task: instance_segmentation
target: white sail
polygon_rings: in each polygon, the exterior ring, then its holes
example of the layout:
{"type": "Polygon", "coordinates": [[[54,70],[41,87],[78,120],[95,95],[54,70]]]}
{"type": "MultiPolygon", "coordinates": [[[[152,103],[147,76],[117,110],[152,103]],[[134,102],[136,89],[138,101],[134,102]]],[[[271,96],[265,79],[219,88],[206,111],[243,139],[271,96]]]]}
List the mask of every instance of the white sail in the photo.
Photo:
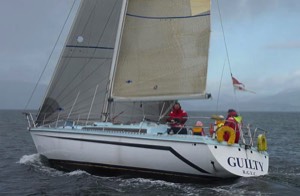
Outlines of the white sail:
{"type": "Polygon", "coordinates": [[[121,7],[121,1],[117,0],[82,0],[75,20],[57,67],[44,102],[40,110],[37,123],[57,120],[57,116],[73,119],[99,119],[101,115],[102,110],[109,78],[117,28],[118,26],[121,7]]]}
{"type": "Polygon", "coordinates": [[[205,93],[207,69],[210,32],[210,0],[129,0],[128,3],[127,15],[125,21],[113,85],[112,96],[116,100],[165,100],[196,97],[203,96],[205,93]]]}
{"type": "Polygon", "coordinates": [[[55,73],[36,121],[39,124],[44,124],[55,121],[59,118],[67,120],[98,120],[102,119],[114,121],[135,122],[141,121],[145,118],[153,120],[159,120],[161,114],[166,113],[165,109],[169,109],[172,102],[158,102],[144,103],[138,102],[116,103],[112,102],[109,108],[105,108],[108,99],[111,99],[107,95],[109,87],[112,62],[116,37],[121,11],[123,1],[117,0],[82,0],[80,7],[77,12],[77,16],[71,29],[60,59],[57,65],[55,73]]]}

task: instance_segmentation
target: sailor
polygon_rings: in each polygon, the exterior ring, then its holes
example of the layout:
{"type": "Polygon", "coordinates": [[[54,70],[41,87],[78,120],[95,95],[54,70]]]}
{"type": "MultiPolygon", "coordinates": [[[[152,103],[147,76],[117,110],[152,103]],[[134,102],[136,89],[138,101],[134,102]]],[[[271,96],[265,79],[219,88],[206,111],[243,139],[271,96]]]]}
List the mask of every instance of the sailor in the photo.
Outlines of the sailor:
{"type": "Polygon", "coordinates": [[[203,123],[201,121],[197,121],[195,125],[192,130],[193,131],[193,135],[199,135],[204,136],[205,135],[203,127],[203,123]]]}
{"type": "Polygon", "coordinates": [[[210,124],[210,127],[209,132],[211,137],[214,138],[215,138],[215,134],[218,129],[224,125],[225,119],[223,115],[212,115],[211,118],[212,120],[213,118],[214,122],[213,124],[210,124]]]}
{"type": "MultiPolygon", "coordinates": [[[[236,134],[235,143],[238,143],[240,135],[240,129],[242,122],[242,117],[238,115],[236,111],[233,109],[229,109],[227,115],[227,117],[225,121],[224,126],[228,126],[235,130],[236,134]]],[[[230,136],[226,131],[224,135],[224,140],[227,142],[230,136]]]]}
{"type": "Polygon", "coordinates": [[[172,110],[169,115],[169,117],[167,120],[168,123],[169,121],[171,128],[171,129],[174,133],[183,134],[187,134],[187,131],[185,127],[184,129],[184,125],[187,120],[187,118],[188,116],[186,111],[182,110],[181,106],[179,102],[175,102],[175,103],[172,110]]]}
{"type": "Polygon", "coordinates": [[[223,115],[212,115],[211,119],[214,119],[215,120],[213,130],[216,132],[218,128],[219,128],[224,125],[225,119],[223,115]]]}

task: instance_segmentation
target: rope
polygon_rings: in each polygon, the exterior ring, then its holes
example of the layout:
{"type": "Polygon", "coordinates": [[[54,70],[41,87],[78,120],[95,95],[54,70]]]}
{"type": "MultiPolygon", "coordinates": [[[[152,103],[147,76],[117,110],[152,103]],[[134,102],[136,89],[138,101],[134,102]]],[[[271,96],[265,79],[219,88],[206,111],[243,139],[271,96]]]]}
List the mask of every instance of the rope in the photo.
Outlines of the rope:
{"type": "MultiPolygon", "coordinates": [[[[224,43],[225,47],[226,54],[228,62],[228,64],[230,72],[231,78],[233,77],[231,66],[229,55],[227,44],[225,36],[225,32],[224,31],[222,19],[220,10],[219,1],[220,0],[216,0],[217,2],[217,4],[219,16],[220,21],[222,30],[223,38],[224,43]]],[[[238,106],[238,102],[235,89],[233,87],[234,97],[235,101],[237,110],[239,110],[238,106]]],[[[223,76],[223,71],[222,74],[223,76]]]]}
{"type": "Polygon", "coordinates": [[[225,58],[223,66],[222,71],[220,82],[218,92],[217,101],[216,112],[218,112],[219,102],[220,94],[222,83],[224,72],[225,65],[226,61],[226,60],[225,58]]]}
{"type": "Polygon", "coordinates": [[[228,62],[231,75],[232,75],[231,66],[230,62],[228,49],[226,40],[224,31],[222,19],[219,5],[219,1],[217,0],[217,4],[219,15],[221,26],[222,30],[223,38],[224,43],[227,57],[228,62]]]}
{"type": "Polygon", "coordinates": [[[28,106],[31,101],[33,96],[36,91],[38,84],[39,84],[42,77],[43,76],[46,69],[49,64],[51,58],[57,45],[60,38],[62,34],[64,29],[65,29],[66,24],[71,14],[71,10],[72,11],[75,4],[76,0],[74,0],[71,8],[60,32],[58,37],[51,52],[43,69],[41,74],[40,75],[32,92],[29,99],[28,100],[24,108],[24,110],[27,110],[28,106]]]}

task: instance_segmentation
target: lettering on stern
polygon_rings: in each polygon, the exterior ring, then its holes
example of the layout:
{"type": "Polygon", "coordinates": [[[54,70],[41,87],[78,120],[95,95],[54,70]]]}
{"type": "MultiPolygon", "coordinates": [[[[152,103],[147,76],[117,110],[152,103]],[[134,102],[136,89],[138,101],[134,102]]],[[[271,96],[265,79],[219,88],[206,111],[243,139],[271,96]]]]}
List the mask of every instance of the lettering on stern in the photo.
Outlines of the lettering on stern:
{"type": "Polygon", "coordinates": [[[242,169],[243,173],[243,174],[252,175],[256,175],[256,171],[263,171],[263,162],[255,161],[257,160],[248,159],[237,157],[228,157],[227,162],[229,166],[237,168],[237,167],[242,169]]]}

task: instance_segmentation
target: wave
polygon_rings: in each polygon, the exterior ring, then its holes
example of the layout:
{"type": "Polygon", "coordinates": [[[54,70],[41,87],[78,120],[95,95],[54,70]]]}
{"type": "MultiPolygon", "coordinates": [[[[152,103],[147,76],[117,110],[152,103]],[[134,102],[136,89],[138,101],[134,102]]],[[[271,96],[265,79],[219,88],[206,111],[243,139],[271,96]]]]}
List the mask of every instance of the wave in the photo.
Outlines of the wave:
{"type": "Polygon", "coordinates": [[[86,172],[81,170],[77,170],[69,172],[60,171],[55,169],[51,167],[50,166],[46,158],[45,158],[39,154],[33,154],[29,155],[23,155],[17,163],[20,164],[29,166],[36,170],[47,174],[53,177],[62,176],[75,176],[86,175],[90,175],[90,174],[86,172]]]}
{"type": "Polygon", "coordinates": [[[42,164],[41,163],[40,155],[38,154],[33,154],[31,155],[23,155],[17,163],[22,164],[28,165],[38,163],[42,164]]]}
{"type": "Polygon", "coordinates": [[[71,172],[66,173],[66,175],[71,176],[75,176],[86,175],[90,175],[90,174],[84,171],[80,170],[76,170],[71,172]]]}

